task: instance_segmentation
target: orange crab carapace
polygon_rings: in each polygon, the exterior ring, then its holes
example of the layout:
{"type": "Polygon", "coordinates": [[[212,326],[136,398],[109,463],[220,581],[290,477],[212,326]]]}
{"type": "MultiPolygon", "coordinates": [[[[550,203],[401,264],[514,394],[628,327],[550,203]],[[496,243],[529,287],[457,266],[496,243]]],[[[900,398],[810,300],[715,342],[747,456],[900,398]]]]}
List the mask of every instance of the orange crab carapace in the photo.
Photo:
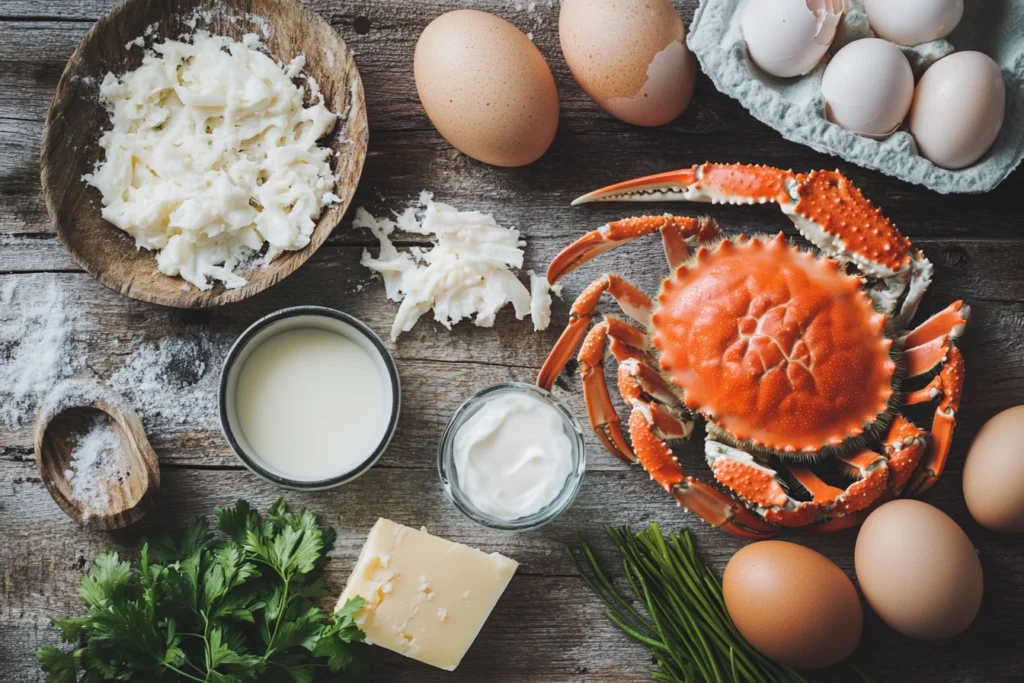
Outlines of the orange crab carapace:
{"type": "Polygon", "coordinates": [[[955,344],[966,326],[970,309],[959,300],[913,329],[909,326],[934,271],[926,258],[840,173],[819,171],[803,174],[758,166],[705,164],[693,168],[622,183],[581,197],[577,202],[678,200],[726,203],[777,203],[816,249],[811,252],[792,245],[783,235],[724,238],[712,220],[670,216],[648,216],[617,221],[582,237],[554,258],[546,276],[552,286],[580,265],[617,246],[659,231],[672,273],[664,280],[656,302],[615,274],[605,275],[586,288],[573,304],[568,325],[539,374],[538,385],[549,389],[576,349],[590,421],[602,443],[624,462],[637,462],[683,506],[712,524],[744,537],[774,536],[780,526],[809,526],[828,532],[857,524],[872,506],[906,492],[918,493],[931,486],[944,469],[963,385],[963,359],[955,344]],[[731,496],[684,473],[668,443],[689,437],[699,417],[707,420],[706,459],[717,481],[732,492],[731,496]],[[618,363],[618,389],[630,410],[627,439],[608,393],[603,367],[606,345],[618,363]],[[901,406],[938,401],[929,434],[901,415],[901,406]],[[630,321],[608,315],[591,328],[590,324],[603,293],[611,294],[630,321]],[[922,385],[906,392],[904,380],[922,385]],[[845,477],[844,488],[828,482],[845,477]]]}

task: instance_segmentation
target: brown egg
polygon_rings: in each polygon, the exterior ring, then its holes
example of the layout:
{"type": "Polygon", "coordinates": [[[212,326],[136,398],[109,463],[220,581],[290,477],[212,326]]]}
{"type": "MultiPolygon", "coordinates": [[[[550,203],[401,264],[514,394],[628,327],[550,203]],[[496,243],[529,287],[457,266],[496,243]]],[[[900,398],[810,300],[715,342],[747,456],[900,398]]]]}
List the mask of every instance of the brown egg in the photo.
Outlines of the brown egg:
{"type": "Polygon", "coordinates": [[[975,438],[966,460],[963,476],[963,493],[970,513],[978,523],[991,530],[1006,533],[1024,533],[1024,406],[1018,406],[1007,410],[997,415],[984,425],[975,438]]]}
{"type": "Polygon", "coordinates": [[[842,661],[854,651],[861,637],[863,622],[861,603],[853,584],[841,569],[825,556],[803,546],[781,541],[763,541],[746,546],[733,556],[726,567],[723,578],[724,599],[730,616],[742,635],[762,654],[780,663],[796,668],[823,668],[842,661]]]}
{"type": "Polygon", "coordinates": [[[559,32],[562,51],[574,77],[590,98],[615,117],[632,124],[644,126],[660,126],[677,118],[687,106],[692,96],[696,77],[696,59],[685,43],[686,27],[669,0],[648,0],[633,2],[618,0],[563,0],[559,20],[559,32]]]}
{"type": "Polygon", "coordinates": [[[902,499],[884,504],[868,516],[858,534],[855,552],[855,568],[862,592],[872,608],[890,627],[910,637],[926,640],[948,638],[961,632],[971,624],[979,610],[983,591],[982,569],[974,546],[959,526],[941,510],[916,500],[902,499]]]}
{"type": "Polygon", "coordinates": [[[552,143],[558,125],[558,95],[551,71],[537,47],[516,27],[495,15],[475,10],[458,10],[439,16],[422,33],[416,47],[414,59],[414,74],[419,97],[430,120],[445,139],[461,152],[490,165],[515,167],[531,163],[543,155],[552,143]]]}

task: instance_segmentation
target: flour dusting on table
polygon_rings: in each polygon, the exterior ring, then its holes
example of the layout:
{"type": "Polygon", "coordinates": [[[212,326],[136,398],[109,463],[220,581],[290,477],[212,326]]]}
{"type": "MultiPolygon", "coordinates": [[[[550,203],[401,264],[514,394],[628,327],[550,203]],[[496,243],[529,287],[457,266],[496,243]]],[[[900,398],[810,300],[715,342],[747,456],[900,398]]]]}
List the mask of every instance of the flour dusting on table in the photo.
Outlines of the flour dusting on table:
{"type": "Polygon", "coordinates": [[[33,419],[36,406],[57,382],[72,375],[79,369],[81,360],[73,332],[78,313],[68,305],[66,297],[54,277],[43,275],[6,276],[0,288],[0,426],[11,428],[21,427],[33,419]]]}
{"type": "Polygon", "coordinates": [[[111,376],[109,382],[112,388],[126,396],[147,427],[155,420],[161,420],[173,427],[186,427],[190,429],[216,429],[218,424],[218,373],[208,371],[221,366],[228,345],[226,341],[208,337],[169,338],[156,342],[139,343],[127,358],[123,366],[111,376]]]}
{"type": "MultiPolygon", "coordinates": [[[[107,396],[81,393],[87,389],[73,387],[56,392],[64,379],[79,376],[108,380],[110,387],[122,395],[148,428],[157,421],[173,428],[216,430],[218,423],[218,372],[231,342],[228,334],[216,334],[190,327],[159,341],[145,341],[140,330],[128,339],[127,355],[109,370],[95,368],[89,357],[88,340],[97,339],[97,332],[88,327],[80,308],[54,275],[33,274],[0,277],[0,428],[17,429],[30,424],[45,398],[54,411],[107,396]]],[[[120,341],[101,331],[100,344],[119,346],[120,341]]]]}

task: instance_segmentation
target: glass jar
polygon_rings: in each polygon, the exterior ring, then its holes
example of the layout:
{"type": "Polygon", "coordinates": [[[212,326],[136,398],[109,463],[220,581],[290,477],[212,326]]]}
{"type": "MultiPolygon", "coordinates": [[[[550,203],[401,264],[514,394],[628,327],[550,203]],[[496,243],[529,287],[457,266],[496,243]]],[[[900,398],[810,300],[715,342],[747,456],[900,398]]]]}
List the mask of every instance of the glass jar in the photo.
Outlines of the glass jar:
{"type": "Polygon", "coordinates": [[[459,510],[468,517],[479,524],[499,530],[522,531],[537,528],[555,519],[570,507],[579,491],[586,468],[585,446],[582,427],[567,405],[547,391],[537,386],[515,382],[507,382],[486,388],[472,395],[455,411],[442,437],[438,451],[438,471],[445,492],[459,510]],[[455,460],[455,439],[461,428],[489,401],[508,394],[528,394],[554,409],[561,418],[561,425],[571,444],[571,470],[558,494],[549,504],[535,513],[512,520],[496,517],[477,508],[461,488],[455,460]]]}

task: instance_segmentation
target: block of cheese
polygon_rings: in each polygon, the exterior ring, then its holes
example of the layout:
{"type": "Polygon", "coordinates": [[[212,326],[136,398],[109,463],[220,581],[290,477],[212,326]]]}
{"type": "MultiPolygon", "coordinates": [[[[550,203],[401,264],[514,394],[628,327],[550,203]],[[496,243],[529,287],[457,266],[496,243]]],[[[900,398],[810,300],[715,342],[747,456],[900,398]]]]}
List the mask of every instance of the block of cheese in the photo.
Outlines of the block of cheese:
{"type": "Polygon", "coordinates": [[[360,596],[367,602],[355,619],[369,642],[445,670],[454,670],[470,647],[517,569],[519,563],[497,553],[489,554],[380,518],[373,527],[338,603],[339,607],[352,598],[360,596]]]}

